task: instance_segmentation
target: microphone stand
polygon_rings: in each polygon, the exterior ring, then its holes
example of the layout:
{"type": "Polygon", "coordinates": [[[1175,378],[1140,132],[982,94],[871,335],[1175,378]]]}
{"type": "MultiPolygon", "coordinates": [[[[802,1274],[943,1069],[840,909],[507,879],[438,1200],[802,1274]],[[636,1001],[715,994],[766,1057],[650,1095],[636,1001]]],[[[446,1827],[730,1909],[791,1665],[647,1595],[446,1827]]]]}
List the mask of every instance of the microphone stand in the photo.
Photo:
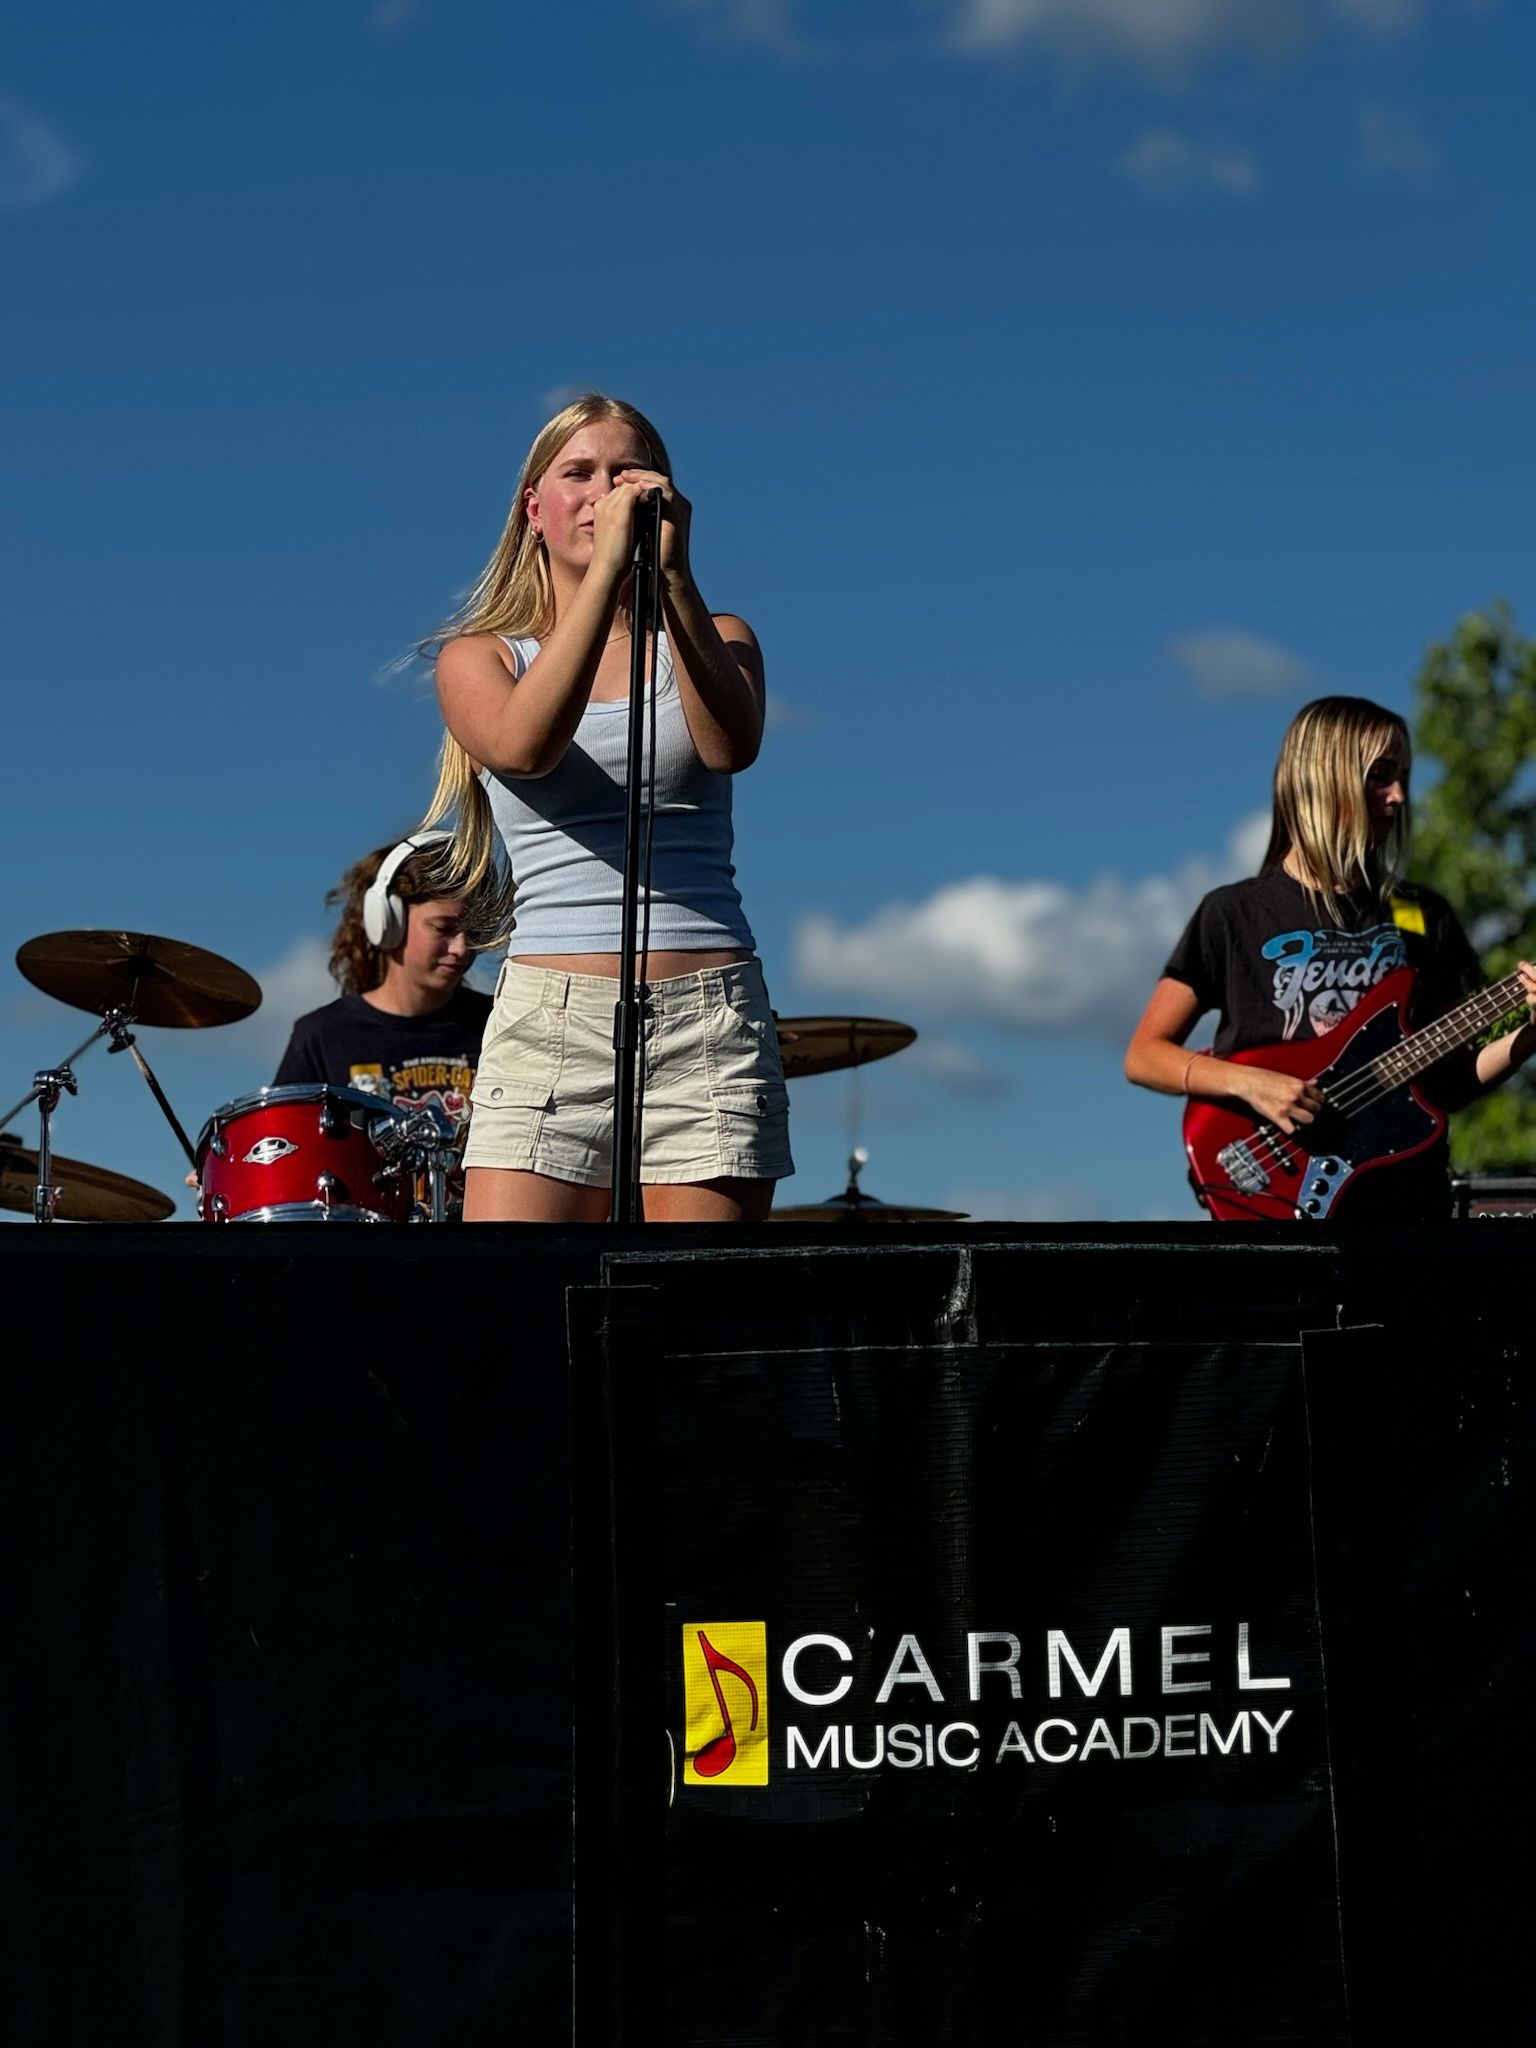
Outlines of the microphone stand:
{"type": "Polygon", "coordinates": [[[658,488],[636,507],[630,605],[632,638],[626,782],[626,815],[618,996],[614,1020],[615,1071],[610,1222],[631,1223],[641,1220],[639,1059],[647,992],[643,973],[637,973],[641,838],[641,793],[644,751],[647,643],[651,652],[651,688],[654,692],[661,612],[659,562],[662,497],[658,488]]]}

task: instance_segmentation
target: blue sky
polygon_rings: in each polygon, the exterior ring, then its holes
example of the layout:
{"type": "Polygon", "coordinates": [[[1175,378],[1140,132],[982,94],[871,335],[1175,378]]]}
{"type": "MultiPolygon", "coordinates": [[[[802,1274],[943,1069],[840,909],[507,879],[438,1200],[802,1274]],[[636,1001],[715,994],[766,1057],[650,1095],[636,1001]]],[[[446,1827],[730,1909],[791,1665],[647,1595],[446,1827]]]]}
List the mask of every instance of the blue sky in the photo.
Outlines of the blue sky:
{"type": "MultiPolygon", "coordinates": [[[[1407,709],[1424,646],[1496,596],[1531,626],[1533,285],[1527,125],[1536,23],[1514,0],[615,0],[542,9],[463,0],[122,8],[60,0],[13,26],[0,67],[0,397],[11,877],[0,958],[45,931],[133,927],[210,949],[256,975],[266,1000],[244,1025],[142,1035],[145,1052],[192,1136],[216,1107],[268,1080],[294,1014],[327,998],[325,889],[361,851],[412,826],[429,794],[439,723],[427,673],[399,659],[446,614],[491,549],[530,436],[571,390],[611,389],[656,418],[693,505],[700,586],[759,630],[775,712],[765,754],[737,786],[738,874],[780,1015],[870,1012],[917,1025],[917,1044],[876,1067],[794,1083],[795,1203],[839,1188],[856,1137],[876,1196],[1014,1218],[1189,1216],[1174,1104],[1130,1091],[1119,1058],[1142,997],[1201,890],[1249,862],[1279,732],[1306,695],[1347,688],[1407,709]]],[[[54,1124],[58,1150],[180,1194],[180,1152],[138,1075],[97,1047],[54,1124]]],[[[0,1110],[91,1027],[9,968],[0,996],[0,1110]]]]}

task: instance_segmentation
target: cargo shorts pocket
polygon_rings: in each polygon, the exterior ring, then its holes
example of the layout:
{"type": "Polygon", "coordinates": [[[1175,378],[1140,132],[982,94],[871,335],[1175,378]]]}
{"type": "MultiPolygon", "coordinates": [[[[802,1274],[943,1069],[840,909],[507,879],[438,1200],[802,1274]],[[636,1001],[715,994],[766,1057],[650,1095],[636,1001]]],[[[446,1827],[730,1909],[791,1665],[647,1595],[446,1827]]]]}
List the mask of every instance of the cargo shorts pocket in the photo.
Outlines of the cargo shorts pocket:
{"type": "Polygon", "coordinates": [[[756,1081],[735,1081],[719,1084],[711,1090],[721,1173],[779,1178],[792,1171],[788,1137],[788,1090],[783,1080],[765,1077],[756,1081]]]}
{"type": "Polygon", "coordinates": [[[472,1107],[488,1111],[503,1109],[547,1109],[552,1106],[559,1067],[559,1017],[541,1003],[503,1023],[493,1012],[484,1042],[471,1095],[472,1107]]]}

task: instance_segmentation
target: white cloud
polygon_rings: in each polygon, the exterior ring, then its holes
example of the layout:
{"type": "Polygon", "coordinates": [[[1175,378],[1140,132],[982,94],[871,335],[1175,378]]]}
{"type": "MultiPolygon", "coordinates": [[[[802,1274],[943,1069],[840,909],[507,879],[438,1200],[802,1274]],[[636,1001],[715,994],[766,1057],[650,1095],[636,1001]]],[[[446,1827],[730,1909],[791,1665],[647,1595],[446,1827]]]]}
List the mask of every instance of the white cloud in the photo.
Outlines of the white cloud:
{"type": "Polygon", "coordinates": [[[1267,809],[1253,812],[1234,829],[1228,840],[1228,857],[1233,871],[1238,877],[1256,874],[1268,846],[1271,828],[1271,813],[1267,809]]]}
{"type": "Polygon", "coordinates": [[[1434,175],[1441,165],[1441,152],[1416,115],[1408,109],[1377,103],[1364,104],[1357,112],[1357,139],[1360,161],[1370,171],[1416,183],[1434,175]]]}
{"type": "Polygon", "coordinates": [[[817,729],[822,721],[818,711],[801,703],[787,699],[770,688],[767,696],[765,721],[766,729],[776,734],[795,735],[804,734],[817,729]]]}
{"type": "Polygon", "coordinates": [[[376,0],[368,19],[368,25],[376,35],[390,36],[404,32],[425,20],[427,12],[426,0],[376,0]]]}
{"type": "Polygon", "coordinates": [[[1170,81],[1185,76],[1195,64],[1229,49],[1280,53],[1328,28],[1355,27],[1376,34],[1397,34],[1418,24],[1424,11],[1423,0],[893,0],[857,11],[857,27],[848,28],[849,7],[824,0],[667,0],[670,7],[715,41],[753,44],[788,57],[889,50],[895,41],[917,37],[965,59],[1036,49],[1069,61],[1109,60],[1129,63],[1170,81]]]}
{"type": "Polygon", "coordinates": [[[988,51],[1031,42],[1054,45],[1073,52],[1103,53],[1156,64],[1181,62],[1233,41],[1268,39],[1295,9],[1284,0],[960,0],[954,32],[958,46],[969,51],[988,51]]]}
{"type": "Polygon", "coordinates": [[[1303,694],[1316,686],[1315,672],[1303,658],[1278,645],[1238,628],[1209,628],[1178,635],[1169,644],[1168,653],[1191,678],[1200,695],[1212,700],[1261,699],[1303,694]]]}
{"type": "Polygon", "coordinates": [[[1014,1084],[1012,1078],[956,1040],[940,1036],[920,1036],[900,1054],[902,1073],[932,1082],[950,1093],[975,1099],[993,1099],[1012,1092],[1014,1084]]]}
{"type": "Polygon", "coordinates": [[[691,16],[717,39],[759,44],[789,55],[805,47],[797,29],[795,0],[669,0],[675,11],[691,16]]]}
{"type": "Polygon", "coordinates": [[[1086,1032],[1119,1039],[1135,1020],[1172,947],[1202,894],[1220,882],[1253,870],[1261,823],[1250,816],[1234,831],[1222,859],[1192,858],[1171,875],[1128,879],[1108,874],[1079,889],[1054,881],[977,876],[941,887],[924,901],[890,903],[856,926],[817,912],[801,919],[794,940],[795,971],[804,985],[842,997],[890,1006],[889,1015],[919,1011],[979,1021],[1017,1032],[1086,1032]]]}
{"type": "Polygon", "coordinates": [[[21,210],[45,204],[71,189],[85,174],[88,162],[81,152],[40,115],[8,96],[0,95],[0,209],[21,210]]]}
{"type": "Polygon", "coordinates": [[[1424,11],[1422,0],[954,0],[954,42],[962,49],[979,53],[1035,43],[1076,55],[1102,55],[1162,69],[1181,68],[1230,47],[1280,50],[1333,19],[1380,34],[1398,34],[1419,24],[1424,11]]]}
{"type": "Polygon", "coordinates": [[[232,1054],[255,1065],[276,1069],[295,1019],[333,999],[338,992],[328,970],[329,942],[309,935],[296,941],[275,963],[252,972],[262,991],[261,1006],[247,1018],[213,1032],[185,1034],[197,1050],[225,1056],[232,1054]]]}
{"type": "Polygon", "coordinates": [[[596,388],[591,384],[564,382],[548,388],[540,396],[540,411],[547,420],[596,388]]]}
{"type": "Polygon", "coordinates": [[[1251,153],[1232,143],[1200,143],[1167,128],[1148,129],[1117,160],[1117,167],[1128,179],[1156,197],[1172,197],[1191,190],[1213,190],[1237,197],[1255,192],[1262,183],[1258,163],[1251,153]]]}

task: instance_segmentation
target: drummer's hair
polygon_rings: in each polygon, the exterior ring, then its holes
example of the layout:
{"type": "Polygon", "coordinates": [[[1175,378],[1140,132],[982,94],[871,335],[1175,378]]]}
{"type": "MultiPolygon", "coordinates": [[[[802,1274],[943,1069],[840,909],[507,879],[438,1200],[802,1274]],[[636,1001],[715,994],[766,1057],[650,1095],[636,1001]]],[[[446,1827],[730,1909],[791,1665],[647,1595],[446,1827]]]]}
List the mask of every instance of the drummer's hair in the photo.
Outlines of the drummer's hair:
{"type": "MultiPolygon", "coordinates": [[[[652,467],[670,475],[670,457],[654,424],[627,402],[597,393],[585,393],[567,404],[537,433],[522,468],[500,541],[460,609],[417,652],[431,659],[447,640],[472,634],[546,637],[554,623],[554,591],[543,541],[529,525],[525,494],[548,470],[567,441],[582,428],[604,418],[621,420],[644,442],[652,467]]],[[[464,929],[472,945],[481,950],[504,942],[511,928],[512,877],[505,871],[489,801],[470,758],[451,734],[445,734],[440,751],[438,781],[422,823],[423,829],[452,820],[453,840],[437,852],[436,874],[450,886],[437,892],[464,898],[464,929]]]]}
{"type": "Polygon", "coordinates": [[[1293,718],[1283,738],[1275,771],[1271,832],[1259,874],[1277,871],[1294,850],[1303,887],[1314,905],[1338,923],[1340,895],[1365,887],[1385,897],[1400,878],[1407,856],[1410,822],[1406,783],[1411,757],[1411,736],[1402,716],[1365,698],[1331,695],[1306,704],[1293,718]],[[1404,799],[1383,846],[1373,849],[1366,779],[1372,763],[1386,753],[1395,753],[1403,767],[1404,799]]]}
{"type": "MultiPolygon", "coordinates": [[[[363,902],[382,865],[401,842],[391,841],[373,850],[349,868],[325,897],[327,907],[341,906],[341,915],[334,932],[328,965],[332,977],[342,994],[363,994],[383,984],[387,953],[368,938],[364,921],[363,902]]],[[[399,865],[390,881],[390,891],[405,905],[451,897],[453,892],[436,887],[433,858],[441,849],[433,847],[411,854],[399,865]]]]}

